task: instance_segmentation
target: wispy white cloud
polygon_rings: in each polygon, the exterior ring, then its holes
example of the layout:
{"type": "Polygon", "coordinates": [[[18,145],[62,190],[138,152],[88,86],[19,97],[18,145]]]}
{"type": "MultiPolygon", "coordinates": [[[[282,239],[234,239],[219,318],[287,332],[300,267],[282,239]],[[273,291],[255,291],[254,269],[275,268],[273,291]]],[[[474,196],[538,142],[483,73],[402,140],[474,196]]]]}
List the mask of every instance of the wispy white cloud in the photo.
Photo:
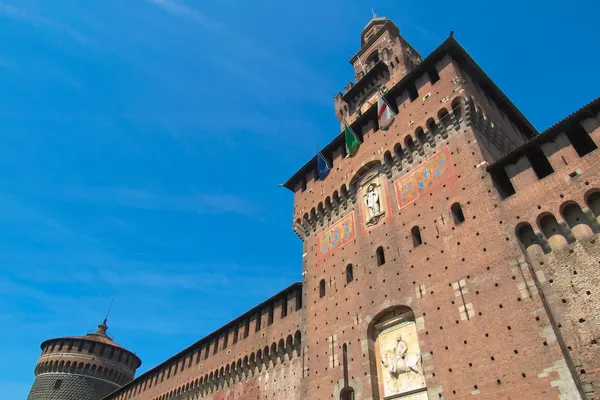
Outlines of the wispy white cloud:
{"type": "Polygon", "coordinates": [[[184,17],[197,23],[210,30],[224,32],[228,32],[220,23],[197,10],[191,8],[183,3],[172,0],[147,0],[150,2],[161,8],[167,12],[177,16],[184,17]]]}
{"type": "Polygon", "coordinates": [[[254,204],[245,199],[235,195],[228,194],[192,191],[188,194],[180,195],[127,187],[82,187],[65,191],[61,195],[67,198],[102,204],[158,211],[191,212],[201,214],[209,214],[230,213],[249,216],[255,216],[258,212],[258,207],[254,204]]]}
{"type": "Polygon", "coordinates": [[[76,42],[82,45],[91,45],[92,43],[91,39],[79,31],[69,26],[52,19],[33,14],[24,9],[8,3],[0,1],[0,15],[10,19],[17,20],[37,26],[55,30],[60,32],[68,36],[76,42]]]}
{"type": "MultiPolygon", "coordinates": [[[[228,41],[235,49],[238,57],[243,55],[246,59],[260,60],[260,64],[263,68],[268,65],[282,72],[289,84],[298,83],[298,88],[331,87],[331,82],[322,76],[319,72],[298,59],[282,51],[274,51],[265,44],[254,40],[248,35],[222,23],[215,18],[178,0],[146,0],[159,7],[171,15],[189,20],[218,35],[215,39],[228,41]]],[[[245,67],[238,65],[233,72],[239,75],[256,77],[256,73],[245,67]]],[[[317,98],[313,100],[321,101],[322,99],[317,98]]],[[[247,65],[254,65],[250,61],[247,65]]],[[[229,62],[229,66],[234,65],[229,62]]]]}

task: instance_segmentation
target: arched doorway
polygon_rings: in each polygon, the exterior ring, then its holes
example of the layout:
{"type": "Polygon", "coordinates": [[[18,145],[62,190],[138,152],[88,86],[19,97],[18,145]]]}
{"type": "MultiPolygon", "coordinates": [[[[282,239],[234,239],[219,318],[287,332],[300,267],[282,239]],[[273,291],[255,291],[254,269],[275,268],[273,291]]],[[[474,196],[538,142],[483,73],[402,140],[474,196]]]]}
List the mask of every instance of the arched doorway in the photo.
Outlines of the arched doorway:
{"type": "Polygon", "coordinates": [[[340,400],[355,400],[355,393],[353,388],[351,387],[344,387],[340,393],[340,400]]]}

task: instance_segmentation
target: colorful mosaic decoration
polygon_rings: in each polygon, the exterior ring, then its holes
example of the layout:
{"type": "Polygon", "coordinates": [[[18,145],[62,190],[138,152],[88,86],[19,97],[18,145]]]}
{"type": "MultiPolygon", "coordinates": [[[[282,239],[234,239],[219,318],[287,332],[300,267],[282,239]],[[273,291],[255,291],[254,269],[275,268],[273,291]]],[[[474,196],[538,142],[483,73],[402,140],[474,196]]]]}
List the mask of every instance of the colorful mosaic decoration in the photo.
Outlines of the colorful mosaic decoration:
{"type": "Polygon", "coordinates": [[[353,214],[350,214],[341,220],[341,221],[329,228],[318,236],[319,255],[322,257],[332,252],[336,249],[341,247],[355,237],[355,227],[353,214]]]}
{"type": "Polygon", "coordinates": [[[399,208],[401,209],[429,192],[436,187],[446,182],[453,177],[455,172],[449,148],[446,147],[431,157],[420,166],[412,172],[399,179],[395,184],[399,208]]]}

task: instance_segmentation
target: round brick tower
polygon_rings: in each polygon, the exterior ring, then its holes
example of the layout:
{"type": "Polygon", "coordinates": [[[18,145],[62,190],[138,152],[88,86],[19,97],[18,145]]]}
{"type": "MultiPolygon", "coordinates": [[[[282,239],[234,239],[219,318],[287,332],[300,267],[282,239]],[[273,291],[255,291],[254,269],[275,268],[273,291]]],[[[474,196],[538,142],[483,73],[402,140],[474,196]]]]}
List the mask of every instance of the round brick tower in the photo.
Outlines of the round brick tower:
{"type": "Polygon", "coordinates": [[[46,340],[41,345],[42,352],[35,369],[35,380],[29,393],[28,400],[99,400],[122,386],[133,379],[136,370],[141,364],[139,357],[115,343],[107,334],[106,318],[98,327],[97,331],[83,336],[65,337],[46,340]]]}

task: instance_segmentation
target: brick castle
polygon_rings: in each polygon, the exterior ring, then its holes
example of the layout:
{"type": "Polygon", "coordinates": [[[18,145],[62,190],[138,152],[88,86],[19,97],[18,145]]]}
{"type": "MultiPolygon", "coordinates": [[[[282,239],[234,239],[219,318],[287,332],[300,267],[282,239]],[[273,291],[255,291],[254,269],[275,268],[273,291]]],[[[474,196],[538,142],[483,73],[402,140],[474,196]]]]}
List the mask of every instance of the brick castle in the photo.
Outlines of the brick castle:
{"type": "MultiPolygon", "coordinates": [[[[595,399],[600,398],[599,296],[600,270],[600,152],[600,97],[540,134],[451,35],[424,60],[389,19],[373,17],[361,34],[361,48],[351,60],[357,78],[333,99],[342,132],[347,123],[362,142],[357,153],[348,155],[343,132],[321,151],[332,169],[324,179],[317,179],[317,157],[313,158],[284,184],[294,193],[293,229],[303,244],[301,280],[131,381],[139,360],[135,356],[126,371],[127,382],[117,379],[113,392],[78,397],[67,394],[68,384],[47,385],[47,397],[30,395],[30,399],[165,400],[169,399],[346,400],[403,399],[595,399]],[[396,115],[385,133],[379,123],[378,94],[382,95],[396,115]]],[[[35,384],[43,375],[56,382],[56,371],[73,354],[58,351],[54,341],[45,341],[35,384]],[[52,357],[46,355],[51,343],[52,357]]],[[[78,354],[105,362],[98,346],[86,346],[78,354]]],[[[67,369],[68,374],[91,375],[85,367],[67,369]]]]}

